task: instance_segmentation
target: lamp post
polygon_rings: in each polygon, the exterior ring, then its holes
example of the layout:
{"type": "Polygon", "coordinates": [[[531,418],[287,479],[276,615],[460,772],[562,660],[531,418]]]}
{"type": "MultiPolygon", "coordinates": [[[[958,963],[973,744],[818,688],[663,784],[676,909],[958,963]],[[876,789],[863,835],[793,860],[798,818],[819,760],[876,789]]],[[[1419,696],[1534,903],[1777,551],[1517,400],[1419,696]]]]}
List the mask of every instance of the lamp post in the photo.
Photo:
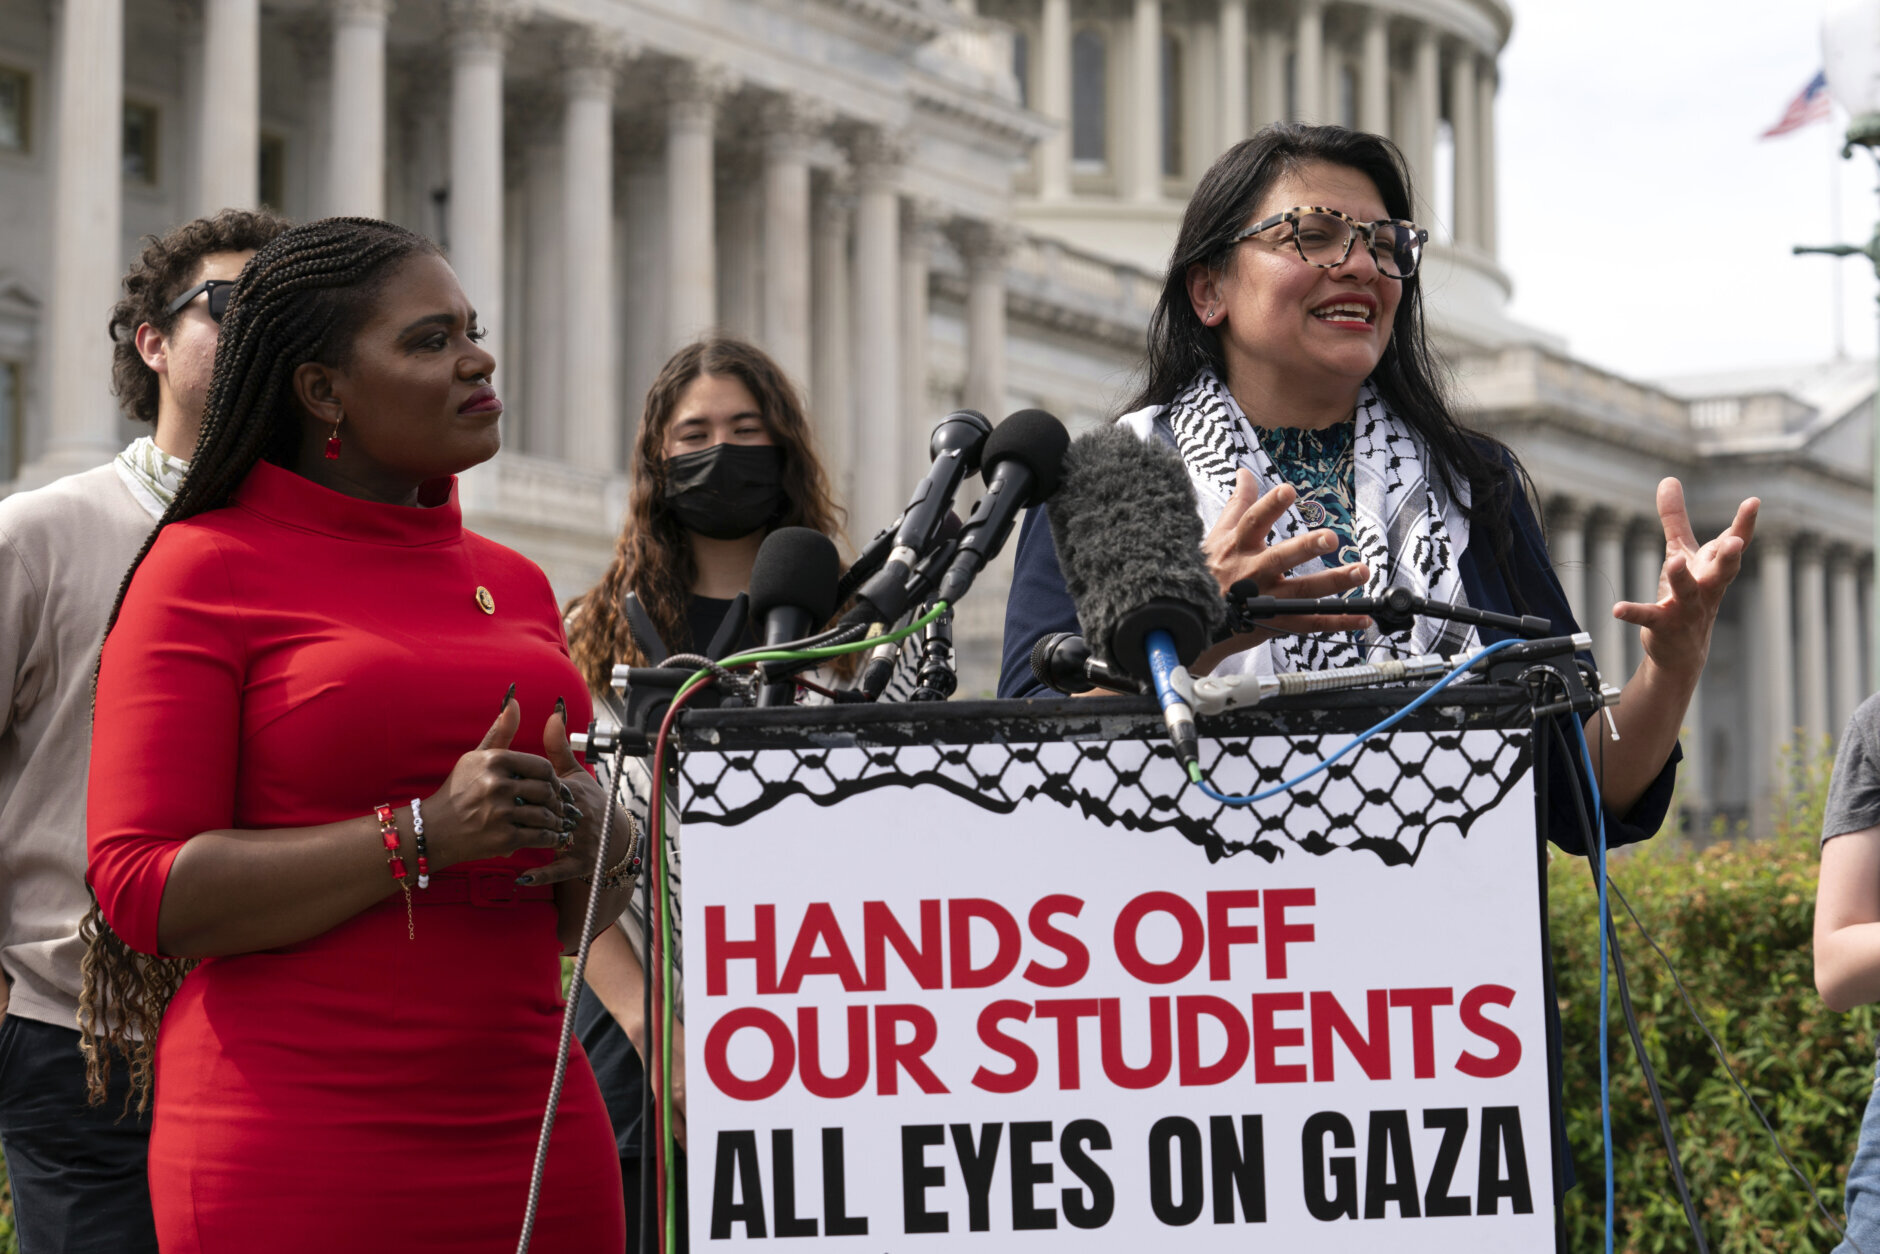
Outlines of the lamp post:
{"type": "MultiPolygon", "coordinates": [[[[1880,0],[1854,0],[1839,7],[1822,20],[1824,69],[1830,95],[1850,116],[1842,155],[1845,160],[1857,146],[1868,150],[1880,170],[1880,0]]],[[[1869,687],[1880,688],[1880,388],[1877,387],[1872,421],[1873,537],[1876,570],[1869,609],[1869,687]]],[[[1880,221],[1866,245],[1794,246],[1794,254],[1824,254],[1838,257],[1861,256],[1868,259],[1880,282],[1880,221]]]]}

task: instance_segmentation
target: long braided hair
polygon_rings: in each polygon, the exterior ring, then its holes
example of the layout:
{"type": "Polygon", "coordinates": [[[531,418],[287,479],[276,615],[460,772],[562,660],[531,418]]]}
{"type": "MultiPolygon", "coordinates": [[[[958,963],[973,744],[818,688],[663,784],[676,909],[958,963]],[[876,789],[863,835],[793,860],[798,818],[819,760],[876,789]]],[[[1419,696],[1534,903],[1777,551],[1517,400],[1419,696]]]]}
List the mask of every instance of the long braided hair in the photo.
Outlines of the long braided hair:
{"type": "MultiPolygon", "coordinates": [[[[223,506],[261,458],[290,468],[302,438],[302,412],[292,390],[295,369],[308,362],[345,366],[357,328],[366,322],[381,288],[402,261],[417,255],[442,255],[435,243],[398,225],[370,219],[330,218],[291,228],[264,245],[243,268],[223,320],[199,440],[184,481],[122,581],[105,633],[114,625],[139,566],[168,525],[223,506]]],[[[90,1103],[103,1103],[113,1052],[126,1056],[132,1080],[125,1104],[146,1112],[151,1096],[155,1040],[163,1012],[194,962],[135,954],[109,926],[95,900],[79,931],[85,942],[79,1020],[90,1103]]]]}
{"type": "Polygon", "coordinates": [[[606,690],[615,664],[646,665],[644,654],[634,642],[621,606],[625,591],[635,592],[665,642],[680,640],[686,633],[686,613],[697,571],[686,531],[666,501],[666,436],[687,386],[702,375],[735,378],[750,392],[774,441],[784,452],[782,483],[787,502],[785,512],[771,526],[804,526],[838,538],[844,513],[834,502],[802,403],[784,371],[764,351],[742,340],[714,336],[686,346],[669,359],[648,391],[632,459],[630,508],[611,562],[598,585],[571,605],[568,632],[571,656],[594,692],[606,690]]]}

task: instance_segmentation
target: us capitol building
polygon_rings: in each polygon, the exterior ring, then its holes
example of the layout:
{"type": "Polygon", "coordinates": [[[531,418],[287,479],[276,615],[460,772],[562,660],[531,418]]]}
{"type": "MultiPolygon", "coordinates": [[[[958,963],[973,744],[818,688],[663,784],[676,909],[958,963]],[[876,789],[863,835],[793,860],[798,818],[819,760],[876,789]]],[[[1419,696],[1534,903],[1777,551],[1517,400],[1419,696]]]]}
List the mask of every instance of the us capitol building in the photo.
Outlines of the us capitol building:
{"type": "MultiPolygon", "coordinates": [[[[1867,362],[1646,386],[1572,359],[1558,340],[1507,318],[1508,278],[1498,266],[1495,185],[1497,58],[1512,24],[1505,0],[238,0],[0,0],[0,462],[0,493],[101,463],[133,433],[110,398],[105,316],[140,237],[220,206],[266,203],[297,219],[339,213],[389,217],[441,240],[491,333],[508,410],[505,452],[463,484],[470,525],[535,557],[565,596],[585,589],[606,562],[625,503],[624,462],[646,385],[670,351],[710,327],[761,342],[805,388],[859,544],[892,518],[924,466],[931,423],[961,403],[993,416],[1037,404],[1084,428],[1113,414],[1136,364],[1175,228],[1193,183],[1221,149],[1274,118],[1334,121],[1392,135],[1430,199],[1416,213],[1434,232],[1424,278],[1438,339],[1456,365],[1466,420],[1508,439],[1535,475],[1561,579],[1615,677],[1637,660],[1637,636],[1606,615],[1615,598],[1649,598],[1662,552],[1652,496],[1662,474],[1684,478],[1701,534],[1715,534],[1744,494],[1766,502],[1749,569],[1726,603],[1687,744],[1684,802],[1702,813],[1748,816],[1768,801],[1783,744],[1835,734],[1863,694],[1871,578],[1867,362]]],[[[1005,572],[994,568],[960,610],[963,693],[993,686],[1005,572]]]]}

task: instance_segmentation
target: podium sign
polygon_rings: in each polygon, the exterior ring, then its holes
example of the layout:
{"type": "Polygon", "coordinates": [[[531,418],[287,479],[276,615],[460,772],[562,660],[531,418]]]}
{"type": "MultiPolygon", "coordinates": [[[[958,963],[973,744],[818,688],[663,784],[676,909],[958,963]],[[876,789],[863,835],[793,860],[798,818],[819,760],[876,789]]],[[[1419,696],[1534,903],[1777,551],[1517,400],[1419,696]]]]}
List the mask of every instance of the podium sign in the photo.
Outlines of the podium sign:
{"type": "MultiPolygon", "coordinates": [[[[1525,729],[1383,735],[1305,786],[1248,809],[1223,808],[1188,788],[1166,747],[1149,739],[981,744],[716,748],[690,743],[682,768],[690,1236],[694,1247],[792,1237],[813,1248],[1139,1251],[1171,1238],[1192,1250],[1459,1251],[1551,1248],[1554,1230],[1540,867],[1525,729]]],[[[1203,759],[1216,786],[1241,792],[1298,771],[1345,741],[1343,734],[1206,740],[1203,759]]]]}

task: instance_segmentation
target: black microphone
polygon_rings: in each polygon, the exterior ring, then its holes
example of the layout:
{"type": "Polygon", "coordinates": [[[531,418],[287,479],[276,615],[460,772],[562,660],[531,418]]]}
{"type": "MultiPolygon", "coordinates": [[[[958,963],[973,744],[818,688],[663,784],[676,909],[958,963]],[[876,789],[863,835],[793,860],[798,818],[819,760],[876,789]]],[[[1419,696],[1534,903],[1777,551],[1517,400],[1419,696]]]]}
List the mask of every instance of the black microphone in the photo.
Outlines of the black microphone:
{"type": "Polygon", "coordinates": [[[1187,472],[1179,456],[1116,425],[1077,439],[1064,458],[1064,481],[1050,508],[1051,531],[1062,570],[1092,654],[1135,679],[1152,682],[1178,753],[1187,762],[1196,761],[1197,745],[1186,666],[1210,646],[1214,630],[1226,619],[1226,605],[1201,553],[1203,531],[1187,472]]]}
{"type": "MultiPolygon", "coordinates": [[[[762,542],[753,565],[750,590],[750,613],[762,626],[762,643],[772,647],[805,638],[830,618],[835,606],[835,590],[840,571],[840,558],[831,539],[808,527],[784,527],[771,532],[762,542]]],[[[759,707],[793,704],[795,685],[790,679],[764,685],[759,694],[759,707]]]]}
{"type": "Polygon", "coordinates": [[[977,574],[997,554],[1022,509],[1042,503],[1058,490],[1070,437],[1060,420],[1042,410],[1028,409],[1011,414],[988,438],[983,453],[985,466],[982,474],[988,489],[965,523],[957,555],[940,580],[936,598],[954,606],[968,590],[977,574]]]}
{"type": "Polygon", "coordinates": [[[1145,691],[1141,684],[1107,662],[1094,658],[1084,637],[1072,633],[1058,632],[1039,638],[1030,655],[1030,665],[1035,678],[1048,687],[1068,695],[1077,695],[1098,687],[1124,694],[1136,695],[1145,691]]]}
{"type": "Polygon", "coordinates": [[[958,679],[954,663],[954,647],[952,625],[952,610],[947,610],[924,629],[921,660],[916,675],[916,687],[910,695],[909,702],[944,701],[951,697],[957,689],[958,679]]]}
{"type": "Polygon", "coordinates": [[[866,615],[856,621],[891,622],[907,607],[906,583],[910,571],[935,538],[964,478],[979,468],[981,452],[987,446],[992,428],[987,419],[976,411],[960,410],[948,415],[934,429],[930,438],[931,468],[915,490],[894,533],[892,544],[879,569],[858,592],[856,610],[866,615]]]}

